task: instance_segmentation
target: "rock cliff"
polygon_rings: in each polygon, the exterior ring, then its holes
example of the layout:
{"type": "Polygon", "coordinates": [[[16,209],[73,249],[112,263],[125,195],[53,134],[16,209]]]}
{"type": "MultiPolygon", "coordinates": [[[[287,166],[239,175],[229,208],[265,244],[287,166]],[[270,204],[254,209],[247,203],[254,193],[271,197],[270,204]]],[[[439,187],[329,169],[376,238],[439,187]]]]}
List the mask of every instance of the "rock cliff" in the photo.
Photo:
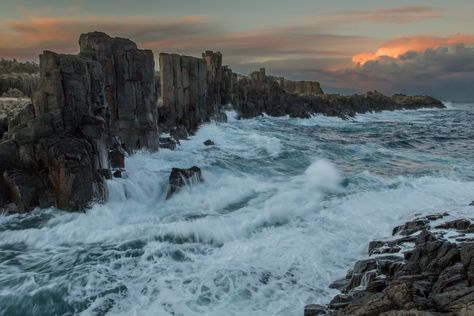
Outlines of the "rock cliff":
{"type": "Polygon", "coordinates": [[[99,63],[76,56],[55,54],[46,50],[40,57],[41,69],[40,89],[36,95],[34,105],[28,105],[9,122],[8,130],[0,146],[0,172],[2,176],[0,186],[4,188],[2,199],[2,204],[7,206],[11,211],[27,212],[35,207],[47,207],[54,206],[62,209],[81,210],[89,206],[92,201],[106,200],[106,191],[104,179],[97,170],[109,168],[107,149],[107,110],[104,100],[103,74],[99,63]]]}
{"type": "Polygon", "coordinates": [[[375,91],[360,95],[345,96],[326,94],[300,94],[287,92],[275,77],[267,76],[264,67],[258,71],[252,73],[247,77],[241,78],[234,83],[231,92],[231,102],[235,107],[240,116],[244,118],[253,117],[264,113],[274,116],[287,116],[305,118],[315,114],[320,114],[345,118],[361,113],[386,110],[413,109],[428,107],[441,108],[445,106],[439,101],[427,96],[407,96],[399,94],[389,97],[375,91]]]}
{"type": "Polygon", "coordinates": [[[112,134],[118,136],[128,151],[145,148],[152,150],[158,150],[158,114],[156,105],[157,97],[155,86],[155,65],[152,51],[138,49],[135,43],[128,39],[118,38],[112,38],[105,33],[94,32],[81,35],[79,41],[81,56],[95,60],[101,64],[105,81],[105,97],[110,110],[110,126],[112,134]]]}
{"type": "Polygon", "coordinates": [[[222,54],[218,52],[206,51],[201,58],[164,53],[160,54],[160,78],[161,92],[160,90],[161,101],[159,110],[160,114],[160,124],[167,130],[182,126],[190,132],[194,132],[202,122],[208,121],[212,118],[217,118],[222,117],[221,110],[221,106],[225,101],[229,99],[228,95],[230,87],[230,81],[223,80],[226,76],[228,69],[222,66],[222,54]]]}

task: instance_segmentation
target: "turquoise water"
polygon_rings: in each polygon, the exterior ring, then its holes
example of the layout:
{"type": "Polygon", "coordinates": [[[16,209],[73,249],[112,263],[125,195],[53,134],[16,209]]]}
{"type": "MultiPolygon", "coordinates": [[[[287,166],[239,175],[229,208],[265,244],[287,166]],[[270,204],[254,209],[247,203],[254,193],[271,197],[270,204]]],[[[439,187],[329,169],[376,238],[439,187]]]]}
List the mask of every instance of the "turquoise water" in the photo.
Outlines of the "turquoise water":
{"type": "Polygon", "coordinates": [[[472,216],[474,208],[467,206],[474,198],[474,106],[467,104],[448,104],[448,109],[387,112],[361,115],[347,121],[321,116],[305,119],[276,118],[266,117],[238,121],[231,112],[229,123],[205,125],[176,151],[163,150],[153,154],[140,152],[127,160],[127,178],[109,181],[110,196],[108,204],[97,205],[85,214],[73,214],[52,210],[39,210],[27,215],[0,215],[0,315],[300,315],[307,303],[327,303],[336,292],[327,288],[330,282],[343,276],[355,260],[365,256],[368,242],[372,239],[389,235],[392,227],[420,213],[447,211],[456,216],[472,216]],[[205,183],[187,188],[165,202],[167,178],[172,167],[189,167],[194,164],[202,168],[205,183]],[[217,146],[206,147],[201,143],[211,138],[217,146]]]}

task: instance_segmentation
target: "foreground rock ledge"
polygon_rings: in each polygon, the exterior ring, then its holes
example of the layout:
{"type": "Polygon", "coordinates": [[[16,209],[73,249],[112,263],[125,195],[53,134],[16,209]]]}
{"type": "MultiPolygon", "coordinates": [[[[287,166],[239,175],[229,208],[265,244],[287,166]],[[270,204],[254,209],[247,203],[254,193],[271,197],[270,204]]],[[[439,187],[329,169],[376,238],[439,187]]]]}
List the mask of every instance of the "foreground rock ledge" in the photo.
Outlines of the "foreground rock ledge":
{"type": "Polygon", "coordinates": [[[453,219],[446,221],[447,213],[430,215],[418,218],[395,228],[393,238],[373,241],[369,244],[370,259],[357,261],[344,279],[335,282],[329,286],[342,291],[327,306],[309,305],[305,308],[305,316],[320,315],[459,315],[474,315],[474,224],[468,219],[453,219]]]}

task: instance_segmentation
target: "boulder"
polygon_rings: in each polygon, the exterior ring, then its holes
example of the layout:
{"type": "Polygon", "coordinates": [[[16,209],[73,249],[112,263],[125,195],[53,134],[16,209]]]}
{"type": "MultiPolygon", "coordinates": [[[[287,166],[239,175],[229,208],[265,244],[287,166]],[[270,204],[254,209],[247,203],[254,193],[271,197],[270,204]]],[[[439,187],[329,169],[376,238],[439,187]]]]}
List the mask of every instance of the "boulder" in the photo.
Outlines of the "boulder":
{"type": "Polygon", "coordinates": [[[203,142],[205,143],[202,143],[206,146],[212,146],[216,144],[211,140],[210,139],[203,142]]]}
{"type": "Polygon", "coordinates": [[[169,179],[169,187],[167,195],[167,199],[169,198],[178,191],[182,188],[188,185],[193,185],[198,183],[203,182],[202,174],[201,173],[201,169],[195,166],[185,169],[173,168],[170,174],[169,179]]]}
{"type": "Polygon", "coordinates": [[[326,310],[325,306],[314,304],[309,305],[305,306],[304,311],[304,316],[311,316],[324,315],[326,314],[326,310]]]}
{"type": "Polygon", "coordinates": [[[455,219],[457,220],[450,221],[437,226],[434,228],[443,229],[450,229],[463,230],[467,230],[471,224],[471,223],[469,220],[465,219],[455,219]]]}
{"type": "Polygon", "coordinates": [[[399,234],[402,235],[410,235],[416,232],[420,231],[429,227],[428,223],[430,222],[427,220],[415,220],[406,223],[403,225],[398,226],[393,229],[392,234],[393,235],[399,234]]]}
{"type": "Polygon", "coordinates": [[[178,144],[177,140],[173,137],[160,137],[159,140],[159,144],[160,148],[164,148],[172,150],[175,150],[178,144]]]}

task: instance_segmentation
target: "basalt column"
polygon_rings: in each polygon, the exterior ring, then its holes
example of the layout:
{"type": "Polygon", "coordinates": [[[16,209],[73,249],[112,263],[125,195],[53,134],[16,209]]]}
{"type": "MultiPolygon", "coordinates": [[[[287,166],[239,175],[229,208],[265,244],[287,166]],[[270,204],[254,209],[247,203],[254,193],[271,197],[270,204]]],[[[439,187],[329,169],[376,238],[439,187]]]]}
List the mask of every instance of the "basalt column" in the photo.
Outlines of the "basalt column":
{"type": "Polygon", "coordinates": [[[112,38],[105,33],[95,32],[81,35],[79,40],[81,55],[98,61],[102,66],[105,78],[105,93],[111,116],[111,134],[118,136],[128,151],[132,151],[143,148],[158,150],[158,126],[157,93],[155,87],[155,67],[153,54],[151,50],[144,50],[138,49],[136,44],[130,40],[121,38],[112,38]]]}
{"type": "Polygon", "coordinates": [[[197,58],[172,54],[160,53],[160,78],[161,88],[160,123],[167,129],[171,129],[178,126],[184,126],[188,131],[192,131],[196,130],[201,122],[208,119],[207,100],[207,83],[206,64],[204,60],[197,58]]]}

